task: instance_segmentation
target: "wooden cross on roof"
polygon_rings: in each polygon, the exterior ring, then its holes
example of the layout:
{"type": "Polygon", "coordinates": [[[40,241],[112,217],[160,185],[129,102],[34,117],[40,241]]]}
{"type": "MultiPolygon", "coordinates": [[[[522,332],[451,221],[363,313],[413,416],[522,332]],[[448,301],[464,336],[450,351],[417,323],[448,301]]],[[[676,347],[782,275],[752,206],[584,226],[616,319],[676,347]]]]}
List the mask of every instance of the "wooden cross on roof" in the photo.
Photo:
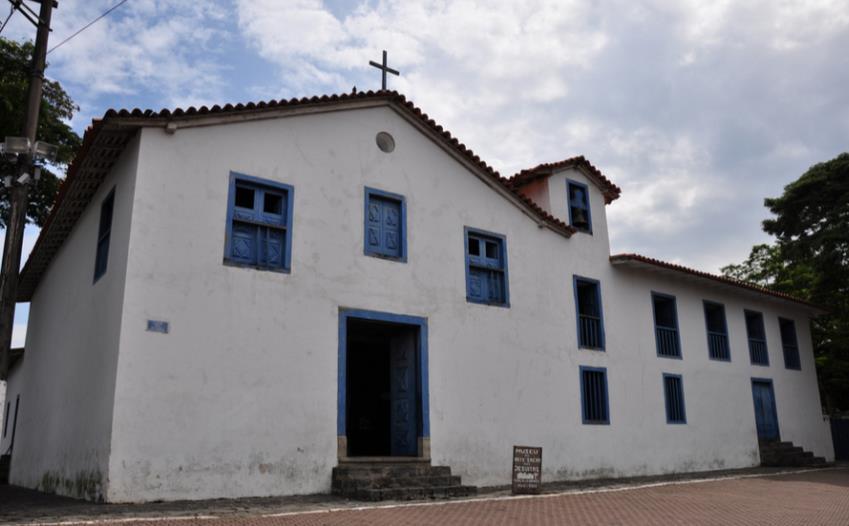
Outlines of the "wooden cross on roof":
{"type": "Polygon", "coordinates": [[[400,72],[387,66],[387,51],[383,49],[382,58],[382,64],[373,61],[369,61],[370,65],[379,69],[382,71],[382,90],[387,90],[387,73],[390,73],[399,76],[400,72]]]}

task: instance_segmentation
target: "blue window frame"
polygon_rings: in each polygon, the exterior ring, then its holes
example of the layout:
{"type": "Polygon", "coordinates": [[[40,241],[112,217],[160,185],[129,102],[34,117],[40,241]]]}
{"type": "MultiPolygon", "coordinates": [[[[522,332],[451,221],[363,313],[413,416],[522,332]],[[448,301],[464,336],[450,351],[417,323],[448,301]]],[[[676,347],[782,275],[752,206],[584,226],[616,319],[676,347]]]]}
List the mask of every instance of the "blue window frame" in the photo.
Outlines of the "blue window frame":
{"type": "Polygon", "coordinates": [[[293,188],[289,185],[231,172],[228,204],[227,225],[224,261],[228,264],[266,270],[289,272],[291,267],[291,257],[293,198],[293,188]]]}
{"type": "Polygon", "coordinates": [[[507,261],[506,238],[502,235],[471,228],[466,226],[464,230],[466,265],[466,284],[467,302],[509,307],[508,265],[507,261]]]}
{"type": "Polygon", "coordinates": [[[107,268],[114,206],[115,189],[113,188],[101,204],[98,232],[94,273],[94,283],[106,273],[107,268]]]}
{"type": "Polygon", "coordinates": [[[686,417],[682,379],[681,375],[663,373],[663,383],[667,423],[672,424],[686,424],[686,417]]]}
{"type": "Polygon", "coordinates": [[[678,325],[677,310],[676,300],[674,296],[656,292],[652,292],[653,314],[654,314],[657,355],[661,357],[677,358],[681,358],[681,352],[680,337],[678,325]]]}
{"type": "Polygon", "coordinates": [[[580,371],[581,390],[582,420],[583,424],[600,425],[610,425],[608,390],[606,375],[606,368],[600,368],[581,366],[580,371]]]}
{"type": "Polygon", "coordinates": [[[724,305],[717,303],[705,300],[704,307],[707,335],[709,355],[710,359],[721,361],[731,361],[727,326],[724,305]]]}
{"type": "Polygon", "coordinates": [[[403,196],[367,187],[365,187],[365,234],[364,253],[368,255],[406,262],[406,204],[403,196]]]}
{"type": "Polygon", "coordinates": [[[762,313],[754,311],[744,310],[751,364],[755,365],[768,366],[769,362],[764,322],[762,313]]]}
{"type": "Polygon", "coordinates": [[[794,321],[789,319],[779,318],[779,322],[782,344],[785,366],[788,369],[800,370],[801,366],[800,359],[797,336],[794,321]]]}
{"type": "Polygon", "coordinates": [[[589,190],[588,185],[567,179],[567,196],[569,212],[570,225],[582,232],[592,234],[591,212],[589,202],[589,190]]]}
{"type": "Polygon", "coordinates": [[[596,280],[574,275],[573,283],[576,312],[578,343],[578,347],[595,350],[605,350],[605,339],[601,298],[600,283],[596,280]]]}

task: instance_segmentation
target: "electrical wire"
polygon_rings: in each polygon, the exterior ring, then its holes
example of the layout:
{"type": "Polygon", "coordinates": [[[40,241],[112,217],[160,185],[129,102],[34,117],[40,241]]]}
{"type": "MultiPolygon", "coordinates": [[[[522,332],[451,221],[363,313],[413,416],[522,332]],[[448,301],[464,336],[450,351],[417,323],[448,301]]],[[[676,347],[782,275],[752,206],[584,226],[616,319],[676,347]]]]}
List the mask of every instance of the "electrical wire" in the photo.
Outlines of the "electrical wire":
{"type": "Polygon", "coordinates": [[[113,11],[128,1],[129,0],[122,0],[113,6],[96,18],[71,35],[47,51],[47,54],[49,54],[53,51],[69,41],[100,20],[108,15],[113,11]]]}
{"type": "Polygon", "coordinates": [[[15,11],[15,4],[13,3],[9,13],[5,20],[0,27],[0,32],[1,34],[3,30],[14,13],[15,11]]]}

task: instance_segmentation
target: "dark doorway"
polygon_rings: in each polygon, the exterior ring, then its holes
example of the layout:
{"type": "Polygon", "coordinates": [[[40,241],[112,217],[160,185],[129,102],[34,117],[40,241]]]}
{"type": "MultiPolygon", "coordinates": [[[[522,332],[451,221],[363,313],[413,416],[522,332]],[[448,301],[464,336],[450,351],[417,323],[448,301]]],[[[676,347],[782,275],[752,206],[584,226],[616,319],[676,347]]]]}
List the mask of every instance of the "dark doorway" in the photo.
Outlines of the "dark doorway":
{"type": "Polygon", "coordinates": [[[418,383],[418,326],[354,319],[349,319],[347,324],[346,409],[348,456],[418,456],[417,438],[420,434],[420,387],[418,383]]]}

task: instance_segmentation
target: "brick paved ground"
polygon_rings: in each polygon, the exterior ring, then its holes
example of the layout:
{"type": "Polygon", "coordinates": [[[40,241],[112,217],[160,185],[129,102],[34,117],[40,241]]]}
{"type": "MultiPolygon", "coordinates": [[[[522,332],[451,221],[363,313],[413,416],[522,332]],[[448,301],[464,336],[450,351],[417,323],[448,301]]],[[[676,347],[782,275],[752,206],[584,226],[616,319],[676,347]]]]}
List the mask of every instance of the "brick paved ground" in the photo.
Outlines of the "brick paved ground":
{"type": "MultiPolygon", "coordinates": [[[[833,469],[774,476],[722,480],[551,495],[517,499],[501,498],[419,504],[407,504],[279,515],[257,514],[206,519],[159,518],[156,523],[142,522],[134,524],[164,526],[252,526],[421,525],[444,524],[468,526],[589,524],[598,525],[770,525],[849,525],[849,469],[833,469]]],[[[122,522],[121,526],[135,523],[122,522]]]]}

